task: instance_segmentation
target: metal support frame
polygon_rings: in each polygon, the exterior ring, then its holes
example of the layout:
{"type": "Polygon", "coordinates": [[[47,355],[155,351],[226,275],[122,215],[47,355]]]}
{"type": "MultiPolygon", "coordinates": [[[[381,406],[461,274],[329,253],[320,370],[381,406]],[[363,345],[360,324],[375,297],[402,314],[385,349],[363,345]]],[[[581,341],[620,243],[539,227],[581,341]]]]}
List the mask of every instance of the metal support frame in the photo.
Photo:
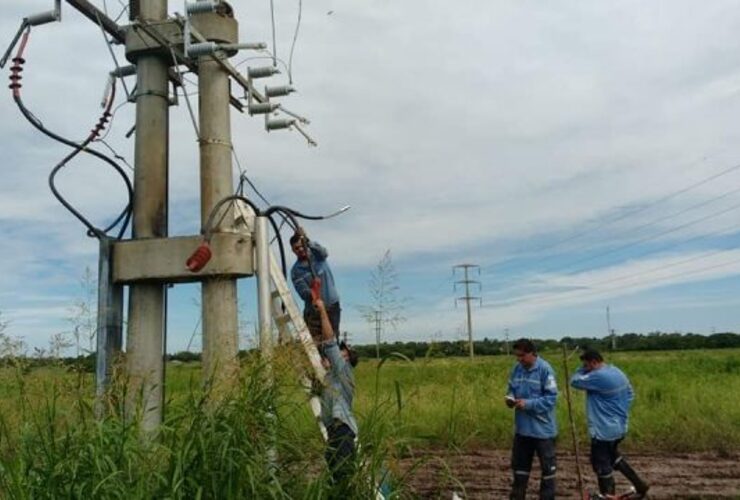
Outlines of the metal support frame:
{"type": "Polygon", "coordinates": [[[112,277],[112,264],[113,240],[106,237],[100,237],[98,277],[97,340],[96,365],[96,414],[100,419],[104,415],[106,391],[111,377],[113,364],[122,347],[123,286],[113,284],[112,277]]]}
{"type": "Polygon", "coordinates": [[[267,364],[272,359],[274,344],[272,329],[271,314],[272,299],[271,295],[270,260],[269,248],[268,219],[259,215],[255,220],[255,266],[257,279],[258,317],[260,341],[260,349],[264,360],[267,364]]]}

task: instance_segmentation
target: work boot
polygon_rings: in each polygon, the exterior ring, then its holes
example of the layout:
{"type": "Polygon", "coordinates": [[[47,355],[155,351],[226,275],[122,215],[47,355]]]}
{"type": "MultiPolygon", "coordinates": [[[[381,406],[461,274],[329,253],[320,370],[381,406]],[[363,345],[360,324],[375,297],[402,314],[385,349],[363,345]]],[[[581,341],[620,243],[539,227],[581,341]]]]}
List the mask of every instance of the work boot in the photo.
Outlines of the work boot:
{"type": "Polygon", "coordinates": [[[528,477],[516,476],[509,496],[510,500],[525,500],[526,496],[528,477]]]}
{"type": "Polygon", "coordinates": [[[631,498],[638,499],[644,498],[650,487],[647,485],[624,459],[620,459],[615,463],[614,468],[622,473],[633,485],[635,488],[637,494],[631,498]]]}
{"type": "Polygon", "coordinates": [[[598,477],[599,490],[602,495],[615,495],[615,481],[612,475],[610,475],[606,477],[598,477]]]}

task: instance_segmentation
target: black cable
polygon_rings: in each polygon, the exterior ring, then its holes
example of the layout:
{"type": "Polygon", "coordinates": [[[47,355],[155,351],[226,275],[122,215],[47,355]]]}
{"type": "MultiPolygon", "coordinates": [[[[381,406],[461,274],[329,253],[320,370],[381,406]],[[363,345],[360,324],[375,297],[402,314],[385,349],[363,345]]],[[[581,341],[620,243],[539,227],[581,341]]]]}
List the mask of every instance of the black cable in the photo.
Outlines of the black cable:
{"type": "Polygon", "coordinates": [[[26,119],[36,128],[44,134],[56,141],[75,149],[53,168],[49,176],[49,185],[53,194],[62,205],[88,228],[88,236],[99,237],[112,229],[123,220],[117,239],[121,239],[125,233],[131,217],[133,193],[133,187],[124,170],[114,161],[105,155],[95,150],[86,147],[93,139],[92,134],[88,139],[79,144],[60,136],[46,128],[43,124],[31,111],[27,109],[19,95],[15,95],[14,99],[19,109],[26,119]],[[84,151],[106,162],[116,170],[124,180],[129,196],[129,202],[112,224],[102,230],[98,229],[90,222],[67,201],[56,188],[54,181],[56,174],[74,157],[82,151],[84,151]]]}
{"type": "Polygon", "coordinates": [[[212,208],[208,218],[201,231],[206,241],[210,241],[212,234],[212,230],[213,222],[217,213],[223,205],[231,201],[236,201],[238,200],[243,202],[252,208],[257,216],[263,215],[259,207],[250,200],[242,195],[237,194],[226,197],[222,199],[212,208]]]}

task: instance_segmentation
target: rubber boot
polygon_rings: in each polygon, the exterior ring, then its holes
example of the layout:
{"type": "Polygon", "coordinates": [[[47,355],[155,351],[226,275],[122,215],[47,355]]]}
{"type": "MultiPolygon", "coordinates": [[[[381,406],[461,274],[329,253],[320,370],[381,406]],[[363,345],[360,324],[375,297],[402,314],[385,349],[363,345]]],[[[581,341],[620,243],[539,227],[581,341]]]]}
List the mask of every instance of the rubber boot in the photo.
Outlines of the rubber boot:
{"type": "Polygon", "coordinates": [[[509,496],[510,500],[525,500],[526,496],[527,486],[529,477],[516,476],[509,496]]]}
{"type": "Polygon", "coordinates": [[[634,486],[637,494],[636,498],[643,498],[648,491],[649,487],[639,476],[626,461],[623,459],[617,462],[614,466],[614,468],[622,473],[634,486]]]}
{"type": "Polygon", "coordinates": [[[598,477],[599,492],[603,495],[615,495],[615,479],[611,476],[606,477],[598,477]]]}
{"type": "Polygon", "coordinates": [[[540,481],[540,489],[539,496],[540,500],[555,500],[555,478],[551,478],[540,481]]]}

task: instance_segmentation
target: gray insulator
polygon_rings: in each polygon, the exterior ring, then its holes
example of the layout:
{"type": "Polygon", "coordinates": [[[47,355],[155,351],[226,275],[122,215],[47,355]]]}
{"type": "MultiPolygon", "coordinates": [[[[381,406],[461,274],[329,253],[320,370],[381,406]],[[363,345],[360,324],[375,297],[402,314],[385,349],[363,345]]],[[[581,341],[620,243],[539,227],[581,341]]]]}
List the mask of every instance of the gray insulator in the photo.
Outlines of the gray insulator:
{"type": "Polygon", "coordinates": [[[268,77],[280,72],[279,70],[273,66],[263,66],[265,67],[248,68],[248,76],[253,79],[268,77]]]}
{"type": "Polygon", "coordinates": [[[259,114],[263,114],[270,113],[278,109],[280,105],[276,103],[263,102],[265,103],[253,103],[248,106],[248,110],[250,115],[259,114]]]}
{"type": "Polygon", "coordinates": [[[194,14],[207,13],[212,12],[216,10],[217,3],[213,1],[209,0],[199,0],[194,3],[186,3],[186,9],[188,14],[194,14]]]}
{"type": "Polygon", "coordinates": [[[48,23],[57,21],[59,19],[59,15],[57,11],[49,11],[33,15],[26,18],[26,21],[29,26],[36,26],[48,23]]]}
{"type": "Polygon", "coordinates": [[[295,91],[293,87],[289,85],[282,85],[284,86],[265,87],[265,95],[268,97],[275,97],[286,96],[295,91]]]}
{"type": "Polygon", "coordinates": [[[197,57],[211,55],[216,51],[218,47],[215,42],[204,42],[202,43],[190,44],[189,49],[187,55],[189,57],[197,57]]]}
{"type": "Polygon", "coordinates": [[[281,118],[283,119],[279,119],[267,120],[266,125],[266,130],[276,130],[289,128],[291,126],[295,123],[295,119],[287,119],[281,118]]]}

